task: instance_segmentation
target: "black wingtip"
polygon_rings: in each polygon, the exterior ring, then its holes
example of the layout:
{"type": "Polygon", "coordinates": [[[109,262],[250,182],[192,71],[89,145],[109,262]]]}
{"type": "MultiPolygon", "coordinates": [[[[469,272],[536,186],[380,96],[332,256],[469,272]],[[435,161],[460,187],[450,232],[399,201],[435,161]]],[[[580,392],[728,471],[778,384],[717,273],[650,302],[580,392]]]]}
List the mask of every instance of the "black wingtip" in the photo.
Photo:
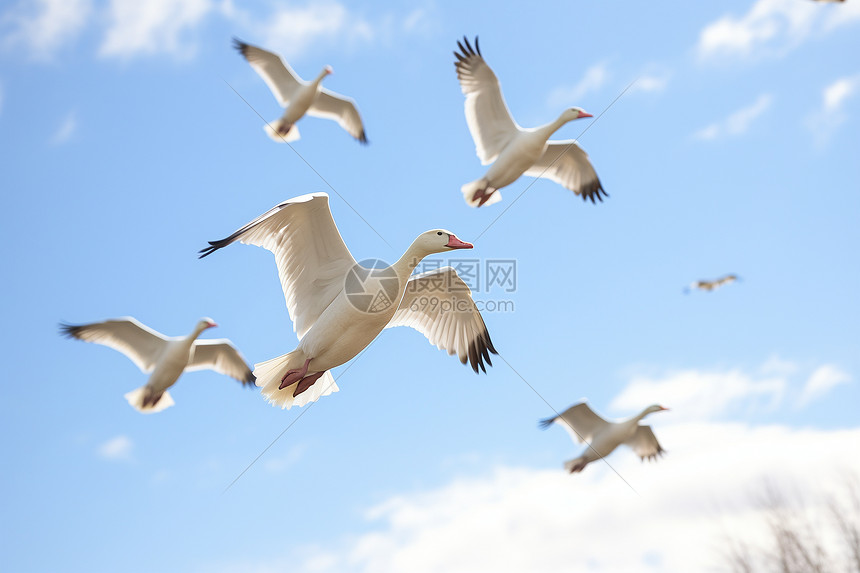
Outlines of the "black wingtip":
{"type": "Polygon", "coordinates": [[[60,331],[59,334],[67,338],[77,338],[80,330],[81,326],[64,323],[60,322],[58,325],[60,331]]]}
{"type": "Polygon", "coordinates": [[[366,136],[366,133],[363,129],[360,135],[357,139],[360,143],[364,145],[368,145],[370,143],[369,142],[366,136]]]}
{"type": "Polygon", "coordinates": [[[206,257],[223,247],[224,245],[220,244],[219,245],[220,241],[210,241],[208,246],[198,251],[199,255],[198,258],[201,259],[206,257]]]}
{"type": "Polygon", "coordinates": [[[541,430],[545,430],[549,428],[554,422],[556,418],[557,417],[553,417],[549,418],[543,419],[538,422],[539,427],[541,430]]]}
{"type": "Polygon", "coordinates": [[[246,51],[249,46],[250,45],[246,43],[234,36],[232,39],[232,47],[242,54],[244,57],[246,51]]]}

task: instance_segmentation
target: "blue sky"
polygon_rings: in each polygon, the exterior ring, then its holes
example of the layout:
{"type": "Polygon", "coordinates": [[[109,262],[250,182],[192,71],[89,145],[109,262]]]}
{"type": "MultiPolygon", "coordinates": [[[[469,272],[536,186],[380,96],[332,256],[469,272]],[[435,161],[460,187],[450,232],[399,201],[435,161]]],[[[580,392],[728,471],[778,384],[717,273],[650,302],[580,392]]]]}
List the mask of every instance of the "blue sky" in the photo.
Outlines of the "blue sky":
{"type": "MultiPolygon", "coordinates": [[[[803,0],[739,0],[721,3],[546,3],[523,12],[522,4],[302,2],[108,1],[5,2],[0,13],[0,149],[3,177],[5,363],[2,561],[9,571],[515,571],[552,567],[562,571],[701,571],[719,563],[718,542],[725,530],[760,534],[750,496],[763,478],[775,476],[815,496],[833,492],[840,471],[860,472],[860,462],[847,451],[859,443],[860,307],[858,300],[860,92],[860,3],[821,4],[803,0]],[[329,192],[335,220],[355,258],[396,259],[418,233],[441,226],[476,244],[470,257],[516,260],[517,290],[475,289],[483,303],[513,302],[514,311],[484,313],[500,357],[487,375],[477,376],[408,328],[385,331],[362,357],[334,372],[341,390],[307,409],[280,410],[226,378],[210,372],[188,373],[172,391],[176,406],[154,416],[140,416],[121,397],[146,378],[119,352],[58,337],[56,325],[132,315],[167,335],[185,334],[201,316],[211,316],[252,364],[284,353],[296,345],[270,253],[240,244],[198,261],[195,252],[282,200],[318,190],[329,192]],[[550,181],[523,178],[503,191],[504,202],[478,211],[465,205],[458,187],[483,173],[467,129],[451,52],[462,35],[480,35],[483,54],[498,75],[510,109],[522,126],[545,124],[571,104],[597,115],[634,79],[638,82],[580,138],[611,197],[591,206],[550,181]],[[304,78],[333,65],[327,87],[356,99],[371,144],[363,148],[331,122],[305,118],[295,149],[338,193],[287,147],[269,141],[256,114],[228,87],[228,82],[267,120],[281,113],[263,82],[229,46],[233,36],[282,52],[304,78]],[[579,451],[558,428],[540,433],[535,421],[584,397],[605,415],[623,417],[657,401],[673,409],[650,420],[669,455],[658,464],[641,465],[628,450],[609,459],[638,494],[602,465],[568,477],[560,466],[579,451]],[[732,272],[745,280],[713,293],[681,294],[689,282],[732,272]],[[292,422],[296,423],[224,494],[226,486],[292,422]]],[[[565,125],[556,138],[577,138],[590,119],[565,125]]]]}

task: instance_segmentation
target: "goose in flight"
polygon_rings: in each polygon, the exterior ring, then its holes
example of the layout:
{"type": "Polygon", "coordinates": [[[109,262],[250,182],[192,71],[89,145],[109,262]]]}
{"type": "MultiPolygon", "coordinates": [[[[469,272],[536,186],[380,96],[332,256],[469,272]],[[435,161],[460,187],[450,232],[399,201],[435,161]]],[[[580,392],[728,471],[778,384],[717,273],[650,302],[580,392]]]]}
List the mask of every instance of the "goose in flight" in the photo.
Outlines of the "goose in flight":
{"type": "Polygon", "coordinates": [[[246,43],[234,38],[234,46],[244,57],[255,71],[261,76],[285,111],[281,118],[266,125],[264,129],[271,138],[278,142],[288,142],[298,140],[300,135],[295,123],[306,114],[316,117],[334,120],[351,135],[362,143],[367,143],[364,128],[354,100],[331,91],[321,86],[322,79],[334,72],[330,66],[326,66],[312,82],[303,81],[282,58],[276,54],[246,43]]]}
{"type": "Polygon", "coordinates": [[[554,121],[536,128],[524,128],[518,125],[512,117],[502,95],[499,81],[481,54],[476,36],[474,49],[465,36],[463,42],[457,41],[461,53],[453,52],[457,59],[455,66],[462,92],[466,96],[465,113],[468,126],[476,146],[476,152],[483,165],[493,163],[483,177],[462,186],[461,190],[467,203],[474,207],[492,204],[501,200],[499,189],[513,183],[523,174],[550,179],[579,195],[594,202],[607,195],[586,153],[575,140],[549,141],[549,137],[569,121],[593,116],[576,106],[566,110],[554,121]]]}
{"type": "Polygon", "coordinates": [[[665,452],[658,442],[650,426],[638,424],[644,417],[652,413],[669,409],[659,405],[650,406],[637,415],[627,420],[612,422],[605,420],[593,411],[584,401],[571,407],[559,415],[541,421],[540,425],[543,430],[555,423],[565,428],[570,434],[573,440],[580,443],[588,443],[587,449],[577,458],[565,462],[565,467],[570,473],[581,472],[587,464],[609,455],[620,445],[627,445],[643,460],[654,460],[665,452]]]}
{"type": "Polygon", "coordinates": [[[706,291],[713,291],[723,286],[741,280],[736,274],[729,274],[714,280],[700,280],[692,283],[684,289],[684,293],[688,294],[692,289],[696,289],[706,291]]]}
{"type": "Polygon", "coordinates": [[[172,406],[174,402],[167,389],[176,383],[183,372],[205,369],[210,369],[238,380],[245,386],[251,386],[255,379],[238,350],[226,339],[196,340],[205,329],[217,326],[210,318],[202,318],[188,336],[168,337],[152,329],[130,316],[96,323],[78,325],[60,324],[61,333],[66,336],[111,347],[125,355],[145,373],[152,373],[146,384],[124,395],[130,405],[143,413],[155,413],[172,406]]]}
{"type": "Polygon", "coordinates": [[[274,207],[224,239],[210,242],[201,252],[201,258],[236,241],[265,248],[274,254],[288,311],[300,344],[291,352],[255,365],[256,383],[270,403],[286,408],[301,406],[338,390],[330,370],[352,359],[368,346],[383,329],[398,326],[410,326],[425,335],[431,343],[451,354],[457,354],[462,363],[470,362],[473,371],[486,370],[484,362],[492,366],[489,353],[496,353],[487,329],[466,285],[453,268],[447,267],[412,276],[413,269],[429,254],[474,248],[447,230],[435,229],[419,235],[398,261],[384,268],[367,268],[354,261],[332,218],[327,193],[314,193],[290,199],[274,207]]]}

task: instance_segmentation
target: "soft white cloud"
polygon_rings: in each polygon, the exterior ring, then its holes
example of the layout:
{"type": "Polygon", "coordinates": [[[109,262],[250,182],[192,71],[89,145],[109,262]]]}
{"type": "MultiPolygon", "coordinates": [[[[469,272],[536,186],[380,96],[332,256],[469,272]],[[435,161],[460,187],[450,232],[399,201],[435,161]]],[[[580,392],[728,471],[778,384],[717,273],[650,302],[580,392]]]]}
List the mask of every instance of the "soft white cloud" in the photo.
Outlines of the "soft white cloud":
{"type": "Polygon", "coordinates": [[[100,56],[125,58],[143,54],[170,53],[184,57],[193,56],[194,49],[193,44],[185,40],[184,36],[188,35],[214,7],[212,0],[110,0],[108,11],[108,28],[99,50],[100,56]]]}
{"type": "Polygon", "coordinates": [[[394,495],[364,513],[369,530],[332,541],[298,561],[295,553],[273,562],[233,564],[224,571],[273,571],[288,563],[291,570],[310,572],[487,572],[500,573],[530,571],[613,572],[621,571],[698,572],[719,570],[726,535],[755,544],[767,538],[766,524],[755,496],[768,478],[803,492],[812,503],[825,503],[820,497],[840,490],[845,470],[860,474],[860,457],[844,455],[860,441],[860,428],[836,431],[721,423],[717,424],[681,424],[655,430],[670,453],[657,464],[641,464],[629,450],[613,456],[613,465],[636,490],[637,494],[604,465],[592,465],[579,475],[568,475],[560,469],[498,467],[488,475],[464,477],[425,492],[394,495]]]}
{"type": "Polygon", "coordinates": [[[260,38],[259,43],[268,49],[279,53],[286,58],[294,58],[304,53],[313,44],[323,40],[343,46],[358,42],[368,42],[373,40],[375,36],[374,27],[366,20],[357,14],[351,12],[342,4],[333,0],[324,0],[319,2],[310,3],[302,7],[281,5],[261,22],[250,25],[256,36],[260,38]]]}
{"type": "Polygon", "coordinates": [[[116,461],[127,461],[131,460],[131,453],[133,446],[131,439],[124,435],[119,435],[101,444],[97,449],[97,454],[106,459],[116,461]]]}
{"type": "Polygon", "coordinates": [[[572,105],[589,93],[599,90],[605,83],[609,77],[608,66],[604,63],[598,63],[587,69],[583,77],[577,84],[570,86],[564,86],[553,89],[549,94],[547,102],[550,107],[568,107],[572,105]]]}
{"type": "Polygon", "coordinates": [[[73,111],[68,114],[51,137],[49,142],[54,145],[60,145],[69,141],[77,129],[78,124],[77,122],[76,113],[73,111]]]}
{"type": "Polygon", "coordinates": [[[755,377],[740,370],[720,371],[687,370],[676,372],[660,378],[655,378],[636,376],[610,403],[610,409],[628,414],[637,413],[650,404],[658,403],[671,408],[674,420],[706,420],[715,418],[732,410],[744,408],[744,413],[760,408],[771,409],[779,405],[789,384],[788,380],[781,376],[755,377]]]}
{"type": "Polygon", "coordinates": [[[839,385],[847,383],[851,381],[851,376],[832,365],[823,365],[815,370],[810,376],[805,385],[798,400],[798,405],[803,406],[816,399],[820,398],[839,385]]]}
{"type": "Polygon", "coordinates": [[[848,120],[848,115],[844,109],[846,102],[860,91],[860,74],[852,76],[844,77],[839,79],[825,87],[822,93],[822,106],[808,117],[806,123],[811,132],[816,145],[822,146],[827,143],[840,126],[848,120]]]}
{"type": "Polygon", "coordinates": [[[91,0],[38,0],[34,2],[20,2],[18,6],[7,11],[0,17],[0,22],[3,28],[10,29],[4,43],[8,46],[23,46],[34,59],[47,60],[54,56],[58,50],[77,36],[87,22],[92,10],[91,0]]]}
{"type": "Polygon", "coordinates": [[[298,462],[303,456],[307,449],[307,445],[295,445],[287,453],[281,456],[267,458],[263,465],[265,470],[272,473],[281,473],[298,462]]]}
{"type": "Polygon", "coordinates": [[[754,103],[733,113],[723,120],[709,125],[694,134],[695,138],[703,140],[711,140],[726,136],[737,136],[746,132],[754,120],[764,113],[771,106],[773,98],[770,94],[762,94],[754,103]]]}
{"type": "Polygon", "coordinates": [[[860,21],[860,9],[857,2],[850,2],[836,6],[828,6],[806,0],[757,0],[744,16],[726,15],[706,26],[701,32],[697,49],[699,56],[704,59],[713,59],[721,57],[751,57],[783,54],[800,44],[814,33],[825,33],[844,25],[860,21]]]}
{"type": "Polygon", "coordinates": [[[630,91],[649,92],[663,92],[669,83],[670,75],[667,71],[661,73],[645,73],[640,76],[632,87],[630,91]]]}

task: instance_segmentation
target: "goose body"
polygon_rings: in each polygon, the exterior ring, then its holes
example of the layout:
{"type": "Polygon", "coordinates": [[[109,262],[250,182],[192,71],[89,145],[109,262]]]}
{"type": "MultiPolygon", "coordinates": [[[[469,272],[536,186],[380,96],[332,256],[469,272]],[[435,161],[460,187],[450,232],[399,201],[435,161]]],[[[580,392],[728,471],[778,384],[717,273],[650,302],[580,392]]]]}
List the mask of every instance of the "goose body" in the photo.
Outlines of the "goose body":
{"type": "Polygon", "coordinates": [[[693,289],[701,290],[710,292],[724,286],[740,280],[738,276],[734,274],[729,274],[717,279],[711,280],[699,280],[692,283],[684,289],[684,293],[688,293],[693,289]]]}
{"type": "Polygon", "coordinates": [[[556,120],[536,128],[523,128],[515,122],[505,103],[497,77],[482,57],[476,37],[474,48],[465,36],[462,42],[457,41],[461,52],[453,52],[457,59],[455,65],[462,92],[466,96],[465,111],[468,126],[476,146],[476,152],[483,165],[492,164],[484,176],[463,186],[461,190],[467,203],[475,207],[492,204],[502,199],[498,190],[512,183],[524,174],[553,180],[586,199],[602,201],[602,196],[606,194],[587,155],[575,140],[549,141],[550,137],[565,124],[576,119],[593,116],[575,106],[562,112],[556,120]]]}
{"type": "Polygon", "coordinates": [[[315,193],[294,198],[279,204],[224,239],[210,242],[210,246],[202,250],[201,258],[236,241],[263,247],[274,253],[288,308],[299,342],[292,352],[255,365],[254,373],[265,397],[272,403],[283,408],[305,404],[338,390],[330,371],[357,356],[383,329],[395,326],[410,326],[420,331],[436,346],[458,356],[463,363],[469,361],[474,371],[485,370],[484,362],[491,364],[489,353],[495,353],[487,329],[466,285],[450,266],[411,277],[412,270],[429,254],[472,247],[449,231],[437,229],[419,235],[398,261],[388,267],[369,269],[357,263],[342,240],[330,212],[327,193],[315,193]],[[444,311],[438,301],[450,302],[450,310],[444,311]]]}
{"type": "Polygon", "coordinates": [[[180,337],[168,337],[150,328],[130,316],[101,322],[79,325],[61,324],[61,331],[65,336],[108,346],[126,355],[145,373],[151,373],[146,385],[124,395],[130,404],[143,413],[154,413],[173,405],[174,401],[167,391],[186,370],[210,369],[237,379],[245,386],[254,383],[254,377],[238,350],[227,339],[205,340],[197,339],[204,330],[217,326],[210,318],[201,319],[190,334],[180,337]]]}
{"type": "Polygon", "coordinates": [[[540,425],[544,429],[555,423],[565,428],[570,434],[573,440],[580,443],[588,443],[588,446],[580,456],[565,463],[565,469],[572,473],[580,472],[590,463],[607,456],[622,444],[631,447],[640,458],[654,460],[665,452],[658,442],[650,426],[640,425],[640,421],[646,416],[652,413],[667,410],[664,406],[656,405],[650,406],[634,417],[616,422],[607,421],[594,412],[584,401],[571,407],[560,415],[540,421],[540,425]]]}
{"type": "Polygon", "coordinates": [[[300,136],[298,129],[295,125],[305,115],[334,120],[351,135],[363,143],[367,143],[363,124],[354,101],[349,98],[328,90],[321,85],[324,78],[333,73],[331,66],[326,66],[313,81],[308,82],[300,78],[289,65],[276,54],[234,38],[234,46],[243,56],[266,83],[278,101],[285,109],[283,115],[277,120],[267,124],[264,129],[271,138],[278,142],[288,142],[298,140],[300,136]]]}

